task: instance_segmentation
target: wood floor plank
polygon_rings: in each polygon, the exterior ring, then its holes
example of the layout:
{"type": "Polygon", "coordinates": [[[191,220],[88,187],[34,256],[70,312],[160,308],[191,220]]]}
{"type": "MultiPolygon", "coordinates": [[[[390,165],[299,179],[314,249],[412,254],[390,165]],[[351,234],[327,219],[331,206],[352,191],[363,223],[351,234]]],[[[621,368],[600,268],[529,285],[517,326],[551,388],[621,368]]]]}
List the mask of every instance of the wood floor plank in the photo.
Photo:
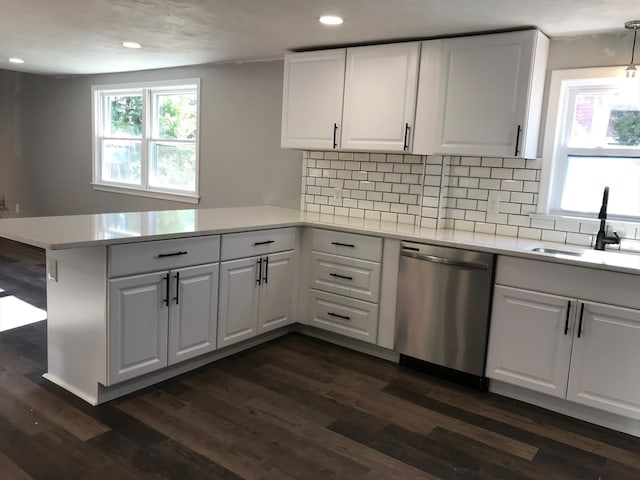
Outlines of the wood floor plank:
{"type": "Polygon", "coordinates": [[[281,480],[293,480],[291,477],[256,458],[252,455],[246,455],[238,450],[231,437],[227,436],[224,431],[216,430],[210,430],[197,418],[182,419],[175,411],[164,409],[156,402],[152,403],[139,397],[120,402],[118,408],[143,421],[181,444],[239,476],[248,479],[281,480]]]}
{"type": "Polygon", "coordinates": [[[7,480],[33,480],[33,478],[29,475],[14,462],[9,458],[0,450],[0,470],[2,477],[7,480]]]}
{"type": "Polygon", "coordinates": [[[19,398],[27,405],[52,422],[58,425],[81,440],[87,440],[108,431],[108,427],[70,406],[69,404],[20,375],[16,375],[10,372],[0,372],[0,383],[6,391],[19,398]]]}
{"type": "Polygon", "coordinates": [[[351,440],[328,429],[319,426],[302,418],[298,417],[287,410],[280,408],[276,405],[269,404],[259,399],[255,399],[248,402],[247,406],[251,408],[263,418],[298,434],[314,440],[328,448],[357,460],[370,467],[372,471],[365,478],[382,478],[427,479],[436,478],[384,454],[356,441],[351,440]]]}

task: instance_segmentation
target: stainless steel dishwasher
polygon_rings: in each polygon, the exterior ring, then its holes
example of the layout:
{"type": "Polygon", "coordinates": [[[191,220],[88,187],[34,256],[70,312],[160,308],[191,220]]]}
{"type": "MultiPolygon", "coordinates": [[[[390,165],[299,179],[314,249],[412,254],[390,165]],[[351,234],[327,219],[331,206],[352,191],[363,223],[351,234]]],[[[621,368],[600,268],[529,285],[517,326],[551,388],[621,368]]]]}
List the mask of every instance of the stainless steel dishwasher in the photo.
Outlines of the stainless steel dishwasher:
{"type": "Polygon", "coordinates": [[[400,364],[420,369],[477,388],[486,389],[488,382],[484,375],[495,258],[493,254],[460,249],[406,242],[402,242],[399,269],[396,318],[396,348],[400,354],[400,364]]]}

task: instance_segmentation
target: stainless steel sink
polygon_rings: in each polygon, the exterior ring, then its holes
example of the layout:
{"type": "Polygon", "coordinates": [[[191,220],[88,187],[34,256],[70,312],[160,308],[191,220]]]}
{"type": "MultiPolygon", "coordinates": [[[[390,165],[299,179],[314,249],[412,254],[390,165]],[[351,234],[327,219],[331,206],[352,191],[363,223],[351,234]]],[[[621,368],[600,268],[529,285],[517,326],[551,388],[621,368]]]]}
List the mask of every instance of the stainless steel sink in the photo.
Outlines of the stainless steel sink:
{"type": "Polygon", "coordinates": [[[559,255],[563,255],[579,257],[583,256],[583,252],[574,251],[568,250],[563,250],[550,248],[540,247],[534,247],[529,250],[535,252],[550,254],[559,255]]]}

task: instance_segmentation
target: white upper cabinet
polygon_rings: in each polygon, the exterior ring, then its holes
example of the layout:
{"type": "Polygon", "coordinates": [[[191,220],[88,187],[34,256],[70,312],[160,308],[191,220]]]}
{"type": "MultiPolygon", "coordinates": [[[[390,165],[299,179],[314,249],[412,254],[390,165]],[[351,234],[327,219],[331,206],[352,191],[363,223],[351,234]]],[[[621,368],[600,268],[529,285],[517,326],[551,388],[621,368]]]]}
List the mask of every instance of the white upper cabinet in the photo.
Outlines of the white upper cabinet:
{"type": "Polygon", "coordinates": [[[345,66],[345,49],[290,54],[285,57],[281,143],[282,148],[303,148],[327,150],[338,148],[340,142],[345,66]]]}
{"type": "Polygon", "coordinates": [[[343,115],[343,129],[340,148],[347,150],[366,151],[370,150],[383,151],[411,151],[413,135],[417,88],[420,42],[413,42],[351,48],[347,50],[343,115]]]}
{"type": "Polygon", "coordinates": [[[446,154],[533,158],[537,156],[538,137],[549,39],[537,30],[522,31],[427,41],[422,44],[421,73],[417,106],[414,152],[424,154],[446,154]]]}

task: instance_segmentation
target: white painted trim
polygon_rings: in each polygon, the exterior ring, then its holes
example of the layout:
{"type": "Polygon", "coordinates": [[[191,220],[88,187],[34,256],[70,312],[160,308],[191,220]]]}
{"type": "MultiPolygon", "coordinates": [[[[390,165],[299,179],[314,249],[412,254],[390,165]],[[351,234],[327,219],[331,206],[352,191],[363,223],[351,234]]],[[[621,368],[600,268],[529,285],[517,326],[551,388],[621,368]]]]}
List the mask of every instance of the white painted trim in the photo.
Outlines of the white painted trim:
{"type": "Polygon", "coordinates": [[[549,214],[550,200],[554,183],[556,166],[555,161],[557,155],[558,143],[567,128],[566,119],[558,119],[558,112],[566,109],[569,100],[563,87],[563,82],[574,80],[584,80],[593,79],[623,77],[625,66],[617,66],[613,67],[580,68],[556,70],[552,71],[549,91],[547,115],[545,126],[539,194],[539,199],[536,214],[549,214]]]}
{"type": "Polygon", "coordinates": [[[122,186],[118,186],[92,183],[92,189],[99,191],[103,191],[112,193],[125,194],[165,200],[177,201],[180,202],[194,204],[198,204],[200,200],[199,195],[182,194],[163,192],[152,190],[148,190],[133,188],[129,188],[122,186]]]}

